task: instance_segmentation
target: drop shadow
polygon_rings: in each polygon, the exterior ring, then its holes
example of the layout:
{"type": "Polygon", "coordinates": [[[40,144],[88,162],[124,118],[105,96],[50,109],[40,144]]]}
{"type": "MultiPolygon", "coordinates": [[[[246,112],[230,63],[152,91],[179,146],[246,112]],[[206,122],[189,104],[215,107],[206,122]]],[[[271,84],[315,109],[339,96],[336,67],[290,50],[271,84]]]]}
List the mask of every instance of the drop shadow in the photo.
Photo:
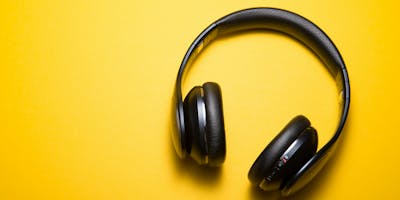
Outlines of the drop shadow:
{"type": "Polygon", "coordinates": [[[177,156],[173,154],[175,154],[174,149],[173,149],[170,144],[170,154],[173,160],[174,169],[175,169],[177,175],[182,176],[190,176],[193,181],[197,183],[209,186],[217,184],[221,178],[222,171],[222,167],[212,167],[202,166],[198,164],[190,158],[181,159],[177,156]]]}
{"type": "MultiPolygon", "coordinates": [[[[168,142],[166,151],[168,155],[171,164],[174,172],[174,175],[180,178],[188,177],[196,184],[203,187],[214,187],[220,182],[222,173],[222,167],[213,167],[203,166],[198,164],[192,159],[188,156],[184,159],[179,158],[175,151],[170,137],[171,131],[167,134],[168,138],[164,141],[168,142]]],[[[168,123],[167,126],[171,126],[172,123],[168,123]]],[[[171,130],[171,127],[168,127],[168,130],[171,130]]]]}
{"type": "Polygon", "coordinates": [[[334,164],[342,155],[344,150],[348,142],[344,139],[347,137],[348,131],[351,125],[351,112],[350,112],[347,120],[346,125],[342,131],[341,138],[337,142],[339,143],[334,153],[321,170],[313,179],[310,183],[309,183],[303,188],[289,197],[285,197],[281,196],[279,191],[273,192],[267,192],[263,191],[257,187],[253,186],[249,188],[248,192],[250,199],[260,200],[263,199],[292,199],[296,200],[305,199],[311,199],[315,198],[316,193],[315,191],[319,190],[325,186],[330,175],[334,173],[334,169],[335,165],[334,164]]]}
{"type": "Polygon", "coordinates": [[[249,184],[248,192],[250,197],[250,199],[259,200],[263,200],[268,199],[273,200],[277,200],[282,198],[280,192],[281,191],[276,191],[268,192],[264,191],[257,187],[253,185],[249,184]]]}

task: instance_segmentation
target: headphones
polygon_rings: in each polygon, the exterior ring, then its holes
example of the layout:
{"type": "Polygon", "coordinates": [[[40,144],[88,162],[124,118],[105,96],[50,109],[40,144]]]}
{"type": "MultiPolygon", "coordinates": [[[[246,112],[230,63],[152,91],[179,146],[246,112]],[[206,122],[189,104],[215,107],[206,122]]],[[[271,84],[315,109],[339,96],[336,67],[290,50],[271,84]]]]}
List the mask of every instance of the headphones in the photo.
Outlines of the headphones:
{"type": "Polygon", "coordinates": [[[195,86],[182,101],[181,83],[184,72],[205,46],[219,37],[251,30],[270,30],[286,34],[301,42],[315,53],[322,61],[330,73],[335,79],[339,90],[341,115],[335,132],[329,141],[317,152],[318,137],[317,132],[311,125],[310,121],[305,117],[301,115],[294,117],[283,129],[265,148],[249,170],[248,177],[251,183],[266,191],[280,190],[283,196],[287,196],[300,189],[310,181],[324,165],[334,150],[345,123],[348,114],[350,101],[350,88],[348,74],[343,60],[335,45],[321,29],[305,18],[289,11],[273,8],[252,8],[235,12],[221,18],[210,25],[196,38],[187,51],[180,66],[176,81],[173,100],[174,120],[172,138],[173,144],[179,157],[184,158],[189,155],[200,165],[219,166],[225,161],[226,147],[221,90],[218,84],[213,82],[208,82],[200,86],[195,86]]]}

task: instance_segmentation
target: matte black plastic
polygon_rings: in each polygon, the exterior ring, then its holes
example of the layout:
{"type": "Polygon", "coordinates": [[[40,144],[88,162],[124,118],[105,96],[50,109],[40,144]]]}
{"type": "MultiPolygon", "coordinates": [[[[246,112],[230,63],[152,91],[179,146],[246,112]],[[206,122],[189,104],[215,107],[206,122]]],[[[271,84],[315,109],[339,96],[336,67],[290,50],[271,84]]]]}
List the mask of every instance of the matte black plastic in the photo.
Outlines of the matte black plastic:
{"type": "Polygon", "coordinates": [[[208,166],[219,166],[224,163],[226,153],[226,149],[225,132],[223,114],[223,108],[221,90],[218,84],[213,82],[208,82],[203,84],[204,98],[205,105],[206,111],[206,136],[208,151],[208,166]]]}
{"type": "Polygon", "coordinates": [[[258,186],[264,177],[265,174],[273,168],[274,164],[279,158],[286,150],[298,137],[306,128],[310,127],[310,122],[305,116],[299,115],[292,119],[283,129],[265,148],[256,160],[250,169],[248,175],[248,177],[251,183],[258,186]]]}

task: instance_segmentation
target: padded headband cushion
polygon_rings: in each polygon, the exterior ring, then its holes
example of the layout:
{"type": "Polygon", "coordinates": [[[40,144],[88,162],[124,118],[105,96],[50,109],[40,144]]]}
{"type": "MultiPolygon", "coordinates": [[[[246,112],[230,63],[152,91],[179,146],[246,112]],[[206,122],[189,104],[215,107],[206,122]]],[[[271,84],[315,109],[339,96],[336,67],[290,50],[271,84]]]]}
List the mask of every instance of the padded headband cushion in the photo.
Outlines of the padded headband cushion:
{"type": "Polygon", "coordinates": [[[208,157],[210,166],[218,166],[222,164],[225,160],[226,148],[225,135],[222,104],[221,90],[217,83],[208,82],[203,84],[204,95],[204,99],[206,108],[206,137],[208,148],[208,157]]]}
{"type": "Polygon", "coordinates": [[[299,115],[290,121],[284,128],[268,145],[263,151],[257,159],[251,168],[248,174],[248,177],[251,182],[256,185],[259,185],[262,180],[267,172],[274,166],[274,164],[285,151],[296,139],[302,132],[305,129],[311,125],[310,121],[306,117],[299,115]]]}

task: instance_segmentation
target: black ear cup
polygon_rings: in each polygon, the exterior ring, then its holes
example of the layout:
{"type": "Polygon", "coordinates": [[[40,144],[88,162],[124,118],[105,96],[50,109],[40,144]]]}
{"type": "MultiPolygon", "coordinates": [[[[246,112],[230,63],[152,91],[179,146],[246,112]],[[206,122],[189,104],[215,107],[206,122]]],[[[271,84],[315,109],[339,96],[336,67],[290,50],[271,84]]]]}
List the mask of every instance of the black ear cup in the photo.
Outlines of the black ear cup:
{"type": "Polygon", "coordinates": [[[185,124],[187,132],[187,140],[186,145],[188,153],[194,160],[200,164],[206,164],[210,166],[218,166],[224,163],[226,151],[225,134],[223,117],[222,100],[220,87],[215,83],[207,83],[203,84],[203,87],[197,86],[195,87],[189,92],[184,101],[185,124]]]}
{"type": "Polygon", "coordinates": [[[187,152],[194,160],[200,164],[206,164],[207,149],[206,145],[205,130],[205,123],[206,125],[205,116],[205,107],[203,99],[203,92],[201,86],[196,86],[189,92],[184,101],[184,111],[186,134],[187,134],[186,139],[186,148],[187,152]]]}
{"type": "Polygon", "coordinates": [[[206,136],[208,151],[208,161],[210,166],[219,166],[224,162],[226,153],[226,147],[225,134],[223,114],[223,110],[221,90],[218,84],[212,82],[208,82],[203,84],[204,94],[204,100],[206,107],[206,136]]]}
{"type": "Polygon", "coordinates": [[[264,190],[270,191],[279,189],[283,186],[285,181],[291,176],[306,162],[316,153],[318,141],[316,130],[310,126],[310,121],[305,117],[300,115],[291,120],[263,151],[259,156],[249,171],[248,177],[252,184],[259,186],[264,190]]]}

